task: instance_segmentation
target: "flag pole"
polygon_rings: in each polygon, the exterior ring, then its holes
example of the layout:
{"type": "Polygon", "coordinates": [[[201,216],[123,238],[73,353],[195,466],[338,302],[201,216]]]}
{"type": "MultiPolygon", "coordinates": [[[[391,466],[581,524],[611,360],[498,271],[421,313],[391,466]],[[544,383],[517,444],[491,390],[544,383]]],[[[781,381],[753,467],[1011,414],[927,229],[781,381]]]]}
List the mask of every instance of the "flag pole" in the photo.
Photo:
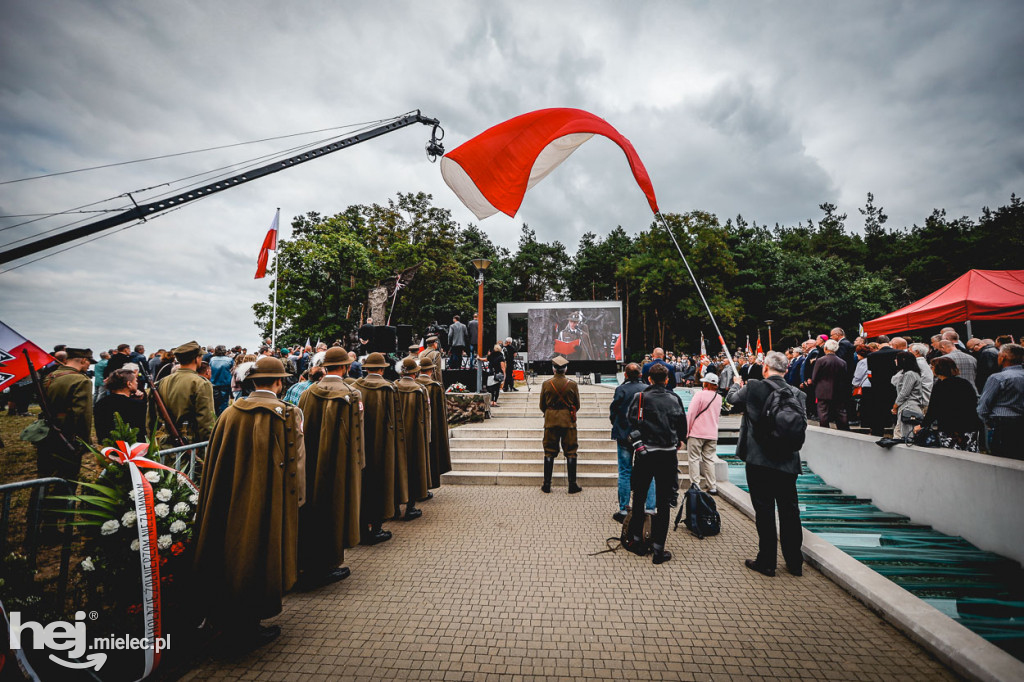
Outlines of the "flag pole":
{"type": "Polygon", "coordinates": [[[674,244],[691,278],[702,301],[718,336],[719,341],[726,354],[726,358],[733,371],[735,377],[740,376],[738,371],[734,364],[731,353],[729,351],[721,331],[715,318],[696,278],[673,232],[662,214],[659,210],[655,214],[660,220],[664,228],[668,233],[674,244]]]}
{"type": "MultiPolygon", "coordinates": [[[[271,339],[272,350],[277,348],[276,339],[276,324],[277,302],[279,271],[279,257],[277,248],[275,248],[275,282],[273,308],[272,325],[272,335],[271,339]]],[[[279,217],[280,209],[278,206],[275,218],[275,224],[279,225],[279,217]]],[[[275,247],[278,246],[275,242],[275,247]]]]}

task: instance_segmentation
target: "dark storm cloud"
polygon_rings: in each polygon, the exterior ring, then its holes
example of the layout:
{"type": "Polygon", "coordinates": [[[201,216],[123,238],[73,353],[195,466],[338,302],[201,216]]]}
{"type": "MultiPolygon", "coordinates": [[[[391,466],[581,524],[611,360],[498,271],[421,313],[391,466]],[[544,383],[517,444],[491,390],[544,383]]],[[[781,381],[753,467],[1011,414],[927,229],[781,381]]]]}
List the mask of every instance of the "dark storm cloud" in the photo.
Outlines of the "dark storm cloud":
{"type": "MultiPolygon", "coordinates": [[[[1020,3],[681,4],[668,2],[622,3],[302,3],[238,2],[153,4],[59,2],[5,3],[0,20],[0,180],[194,149],[387,117],[416,108],[443,121],[449,150],[493,124],[529,110],[554,106],[580,107],[605,118],[632,141],[651,174],[663,211],[701,209],[769,224],[817,219],[822,201],[836,202],[857,230],[866,192],[873,191],[895,227],[921,222],[935,206],[976,217],[982,205],[999,206],[1022,187],[1024,156],[1020,3]]],[[[256,254],[276,207],[282,207],[282,225],[308,210],[331,214],[355,203],[384,203],[398,191],[428,191],[462,223],[476,222],[421,154],[430,131],[417,126],[199,202],[193,206],[1,276],[0,318],[45,345],[67,340],[99,347],[141,341],[152,347],[188,340],[256,345],[250,304],[267,296],[269,280],[253,281],[256,254]]],[[[500,245],[515,246],[523,222],[574,251],[582,232],[648,228],[652,217],[618,147],[596,137],[528,195],[516,220],[497,215],[481,224],[500,245]]],[[[146,188],[303,142],[309,137],[0,187],[3,214],[60,210],[132,191],[140,202],[181,186],[146,188]]],[[[0,233],[2,243],[60,224],[44,222],[0,233]]],[[[96,208],[128,205],[124,197],[96,208]]]]}

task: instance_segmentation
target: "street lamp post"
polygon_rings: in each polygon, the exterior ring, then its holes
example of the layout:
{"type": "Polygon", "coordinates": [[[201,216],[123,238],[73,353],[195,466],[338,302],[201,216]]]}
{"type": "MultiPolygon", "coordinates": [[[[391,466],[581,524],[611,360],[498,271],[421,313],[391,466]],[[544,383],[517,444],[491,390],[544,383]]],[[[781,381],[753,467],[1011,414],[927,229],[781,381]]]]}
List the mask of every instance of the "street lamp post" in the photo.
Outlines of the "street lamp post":
{"type": "Polygon", "coordinates": [[[765,320],[768,328],[769,346],[769,350],[773,350],[772,344],[772,340],[771,327],[773,320],[765,320]]]}
{"type": "Polygon", "coordinates": [[[482,365],[484,358],[482,341],[483,337],[484,314],[483,307],[483,295],[484,273],[492,262],[484,258],[473,259],[472,263],[477,271],[478,296],[477,349],[477,393],[483,393],[482,365]]]}

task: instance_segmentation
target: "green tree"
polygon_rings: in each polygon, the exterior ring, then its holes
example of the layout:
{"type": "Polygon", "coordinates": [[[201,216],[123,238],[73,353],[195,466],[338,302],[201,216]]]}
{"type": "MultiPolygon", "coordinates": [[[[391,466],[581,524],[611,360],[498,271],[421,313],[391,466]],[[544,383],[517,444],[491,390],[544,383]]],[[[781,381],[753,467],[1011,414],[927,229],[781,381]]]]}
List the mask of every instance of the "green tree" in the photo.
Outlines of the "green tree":
{"type": "Polygon", "coordinates": [[[536,237],[536,232],[527,225],[523,224],[517,251],[511,262],[513,277],[513,300],[528,301],[562,300],[564,296],[566,274],[573,267],[563,244],[557,240],[551,243],[539,242],[536,237]]]}

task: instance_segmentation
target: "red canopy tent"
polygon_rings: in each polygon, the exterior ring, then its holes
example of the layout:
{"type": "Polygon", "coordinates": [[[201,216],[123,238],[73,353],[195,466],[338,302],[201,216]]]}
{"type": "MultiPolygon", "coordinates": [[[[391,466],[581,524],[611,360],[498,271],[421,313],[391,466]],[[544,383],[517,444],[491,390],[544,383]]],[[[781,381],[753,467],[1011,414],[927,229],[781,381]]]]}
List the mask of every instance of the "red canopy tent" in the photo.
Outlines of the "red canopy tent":
{"type": "Polygon", "coordinates": [[[1015,320],[1024,319],[1024,270],[971,270],[944,287],[905,307],[862,324],[867,337],[964,322],[988,320],[1015,320]]]}

